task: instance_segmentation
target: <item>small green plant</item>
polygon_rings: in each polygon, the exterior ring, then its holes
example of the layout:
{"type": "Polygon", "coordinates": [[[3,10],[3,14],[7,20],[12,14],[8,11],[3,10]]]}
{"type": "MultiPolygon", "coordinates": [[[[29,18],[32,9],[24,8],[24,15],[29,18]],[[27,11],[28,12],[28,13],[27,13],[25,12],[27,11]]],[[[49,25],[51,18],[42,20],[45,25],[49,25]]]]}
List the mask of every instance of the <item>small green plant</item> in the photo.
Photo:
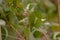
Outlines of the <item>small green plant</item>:
{"type": "MultiPolygon", "coordinates": [[[[57,17],[58,19],[58,14],[56,13],[58,13],[56,5],[51,2],[50,0],[2,0],[0,4],[0,19],[4,20],[6,23],[4,27],[1,27],[1,35],[0,36],[3,38],[1,39],[0,40],[46,40],[44,39],[49,40],[53,39],[55,38],[51,38],[52,34],[53,34],[58,31],[59,33],[60,28],[59,30],[58,24],[59,26],[58,22],[57,17]]],[[[0,24],[1,26],[1,22],[0,24]]]]}

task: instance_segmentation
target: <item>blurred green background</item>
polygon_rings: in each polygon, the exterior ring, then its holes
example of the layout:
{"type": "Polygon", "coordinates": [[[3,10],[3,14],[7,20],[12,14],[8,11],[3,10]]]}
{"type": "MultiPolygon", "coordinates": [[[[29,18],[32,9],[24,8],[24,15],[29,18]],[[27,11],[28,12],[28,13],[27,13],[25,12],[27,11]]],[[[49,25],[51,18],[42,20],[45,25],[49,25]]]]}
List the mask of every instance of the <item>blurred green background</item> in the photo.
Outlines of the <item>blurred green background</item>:
{"type": "Polygon", "coordinates": [[[1,31],[1,35],[0,35],[2,38],[2,40],[60,40],[59,37],[60,39],[60,29],[59,24],[58,21],[59,23],[58,18],[58,5],[57,7],[58,3],[57,5],[57,0],[53,1],[55,0],[0,0],[0,21],[1,31]],[[4,26],[1,26],[1,22],[2,23],[4,26]],[[5,22],[5,25],[4,24],[5,22]]]}

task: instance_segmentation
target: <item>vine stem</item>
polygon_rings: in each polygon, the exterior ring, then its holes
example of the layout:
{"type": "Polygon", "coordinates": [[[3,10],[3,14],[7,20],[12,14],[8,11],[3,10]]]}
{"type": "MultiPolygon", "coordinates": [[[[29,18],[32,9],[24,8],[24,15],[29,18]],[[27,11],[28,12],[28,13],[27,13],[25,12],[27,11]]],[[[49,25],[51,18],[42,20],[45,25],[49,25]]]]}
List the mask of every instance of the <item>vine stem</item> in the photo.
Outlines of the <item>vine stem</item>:
{"type": "Polygon", "coordinates": [[[0,28],[0,40],[2,40],[1,28],[1,25],[0,28]]]}

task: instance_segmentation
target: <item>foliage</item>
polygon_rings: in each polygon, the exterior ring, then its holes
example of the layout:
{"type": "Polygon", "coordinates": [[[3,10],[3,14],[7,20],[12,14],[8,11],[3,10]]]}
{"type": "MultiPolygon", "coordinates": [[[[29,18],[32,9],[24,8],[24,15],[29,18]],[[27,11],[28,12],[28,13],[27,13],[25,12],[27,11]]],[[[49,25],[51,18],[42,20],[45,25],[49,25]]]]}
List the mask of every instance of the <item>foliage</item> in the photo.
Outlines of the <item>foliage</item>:
{"type": "Polygon", "coordinates": [[[6,23],[7,24],[3,27],[2,28],[2,40],[37,40],[42,39],[40,40],[44,39],[43,40],[47,39],[45,40],[51,40],[55,38],[51,38],[52,34],[53,35],[53,37],[55,32],[59,32],[60,29],[59,28],[58,19],[57,21],[58,16],[57,12],[58,13],[56,5],[54,4],[49,0],[2,0],[2,2],[0,4],[0,19],[4,20],[6,23]],[[32,35],[30,35],[31,32],[32,35]],[[32,37],[32,39],[29,38],[32,37]],[[40,30],[41,29],[43,30],[40,30]],[[35,30],[37,31],[34,31],[35,30]],[[45,36],[45,39],[44,38],[45,36]]]}

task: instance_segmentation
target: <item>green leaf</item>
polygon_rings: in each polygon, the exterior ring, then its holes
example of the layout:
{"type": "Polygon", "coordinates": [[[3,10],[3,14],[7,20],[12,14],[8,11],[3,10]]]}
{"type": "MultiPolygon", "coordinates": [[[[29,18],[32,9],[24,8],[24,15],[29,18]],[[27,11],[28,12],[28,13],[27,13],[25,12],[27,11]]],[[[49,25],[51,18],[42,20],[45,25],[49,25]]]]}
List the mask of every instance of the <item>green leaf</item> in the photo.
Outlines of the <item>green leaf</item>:
{"type": "Polygon", "coordinates": [[[34,26],[36,27],[40,27],[42,23],[41,19],[44,18],[43,12],[41,12],[41,11],[37,9],[34,13],[36,21],[35,20],[34,26]]]}
{"type": "Polygon", "coordinates": [[[32,26],[34,26],[35,16],[33,12],[31,15],[30,13],[29,20],[29,24],[32,26]]]}
{"type": "Polygon", "coordinates": [[[0,29],[2,29],[1,33],[2,31],[2,40],[4,40],[6,37],[6,33],[3,27],[0,29]]]}
{"type": "Polygon", "coordinates": [[[39,31],[35,31],[33,34],[35,38],[39,38],[43,37],[43,34],[40,32],[39,31]]]}
{"type": "Polygon", "coordinates": [[[25,36],[27,36],[28,38],[29,32],[28,28],[25,28],[24,31],[25,36]]]}
{"type": "Polygon", "coordinates": [[[59,34],[55,36],[58,37],[56,38],[60,37],[60,34],[59,34]]]}

